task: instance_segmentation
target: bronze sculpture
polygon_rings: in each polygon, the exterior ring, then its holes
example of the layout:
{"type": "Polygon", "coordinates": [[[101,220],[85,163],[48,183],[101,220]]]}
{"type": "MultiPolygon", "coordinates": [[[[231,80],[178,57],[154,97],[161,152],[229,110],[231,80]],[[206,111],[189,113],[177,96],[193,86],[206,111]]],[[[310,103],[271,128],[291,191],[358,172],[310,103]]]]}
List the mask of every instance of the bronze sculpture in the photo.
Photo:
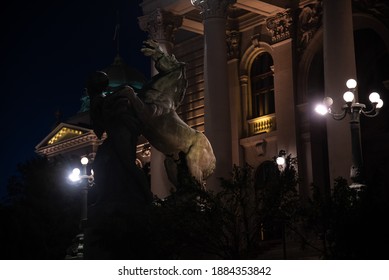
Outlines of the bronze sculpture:
{"type": "Polygon", "coordinates": [[[141,50],[145,56],[150,56],[155,62],[155,66],[159,74],[153,77],[151,81],[145,85],[138,95],[129,87],[123,89],[129,92],[131,102],[138,118],[142,124],[142,133],[152,145],[166,156],[165,166],[169,179],[176,185],[177,171],[177,163],[180,159],[184,160],[191,175],[200,183],[204,186],[206,179],[214,172],[216,161],[212,147],[208,140],[204,134],[188,126],[177,114],[176,110],[183,100],[187,86],[187,81],[185,75],[185,64],[176,60],[176,58],[172,55],[165,54],[156,42],[152,40],[144,41],[144,45],[141,50]]]}
{"type": "MultiPolygon", "coordinates": [[[[158,43],[152,40],[147,40],[141,50],[145,56],[150,56],[155,62],[155,66],[159,73],[154,76],[137,94],[130,86],[123,86],[113,94],[102,97],[101,93],[108,85],[103,72],[96,73],[90,87],[92,119],[95,118],[94,130],[99,137],[105,129],[100,127],[103,113],[93,113],[102,101],[112,99],[117,101],[109,103],[118,105],[118,100],[122,100],[122,105],[116,109],[114,115],[119,116],[121,120],[129,130],[133,129],[134,123],[140,122],[141,132],[150,143],[154,147],[165,155],[165,168],[172,184],[177,185],[177,165],[179,161],[184,161],[190,173],[201,185],[205,186],[205,180],[214,172],[216,161],[212,147],[204,134],[190,127],[180,118],[176,112],[184,97],[187,86],[187,81],[185,75],[185,63],[177,61],[173,55],[169,55],[163,52],[158,43]],[[99,87],[98,94],[94,94],[94,87],[99,87]],[[129,104],[125,109],[123,105],[127,99],[129,104]]],[[[119,142],[115,145],[122,146],[127,144],[119,142]]],[[[105,116],[111,116],[107,112],[105,116]]],[[[111,110],[115,105],[111,105],[111,110]]]]}
{"type": "Polygon", "coordinates": [[[185,77],[185,64],[177,61],[175,57],[164,53],[155,41],[145,41],[142,51],[146,56],[150,56],[155,62],[155,66],[159,73],[155,76],[136,94],[131,87],[124,85],[110,92],[108,76],[103,72],[95,72],[88,81],[87,88],[91,103],[90,108],[90,114],[94,131],[97,137],[101,139],[105,132],[107,137],[98,149],[94,163],[96,187],[94,189],[97,199],[95,204],[89,207],[90,214],[86,234],[86,245],[85,254],[86,258],[105,259],[126,259],[146,257],[148,245],[147,234],[149,210],[152,199],[150,187],[143,172],[135,165],[137,138],[142,133],[154,147],[166,155],[165,166],[169,179],[178,187],[178,165],[186,165],[188,171],[201,185],[205,186],[205,181],[213,172],[216,160],[211,146],[204,134],[188,126],[177,114],[176,110],[183,100],[187,85],[187,81],[185,77]]]}

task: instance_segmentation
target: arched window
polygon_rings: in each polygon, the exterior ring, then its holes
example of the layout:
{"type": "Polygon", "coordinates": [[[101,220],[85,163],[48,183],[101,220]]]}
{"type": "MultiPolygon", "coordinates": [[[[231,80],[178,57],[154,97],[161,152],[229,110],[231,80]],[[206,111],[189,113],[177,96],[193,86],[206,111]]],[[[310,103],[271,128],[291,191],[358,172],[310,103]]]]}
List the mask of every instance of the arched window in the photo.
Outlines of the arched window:
{"type": "Polygon", "coordinates": [[[273,60],[270,54],[266,52],[262,52],[254,60],[251,67],[250,74],[251,87],[252,105],[252,118],[255,118],[270,114],[275,113],[274,90],[274,81],[272,68],[273,64],[273,60]]]}

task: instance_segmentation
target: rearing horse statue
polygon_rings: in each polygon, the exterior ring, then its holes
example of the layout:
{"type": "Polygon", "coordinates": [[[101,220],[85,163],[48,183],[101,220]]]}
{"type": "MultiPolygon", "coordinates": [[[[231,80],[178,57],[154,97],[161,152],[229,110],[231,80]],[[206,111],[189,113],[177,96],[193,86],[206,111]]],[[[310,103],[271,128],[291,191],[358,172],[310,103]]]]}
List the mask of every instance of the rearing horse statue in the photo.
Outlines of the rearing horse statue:
{"type": "Polygon", "coordinates": [[[215,168],[216,161],[211,144],[203,133],[188,126],[177,114],[176,110],[180,105],[184,97],[187,86],[187,81],[185,75],[185,64],[176,60],[176,58],[172,55],[165,54],[156,42],[152,40],[144,41],[144,45],[141,50],[145,56],[150,56],[155,62],[155,66],[159,73],[150,80],[137,95],[129,86],[124,89],[129,91],[130,101],[135,111],[136,115],[143,125],[143,129],[142,133],[150,143],[154,147],[166,156],[165,166],[169,179],[176,185],[177,173],[177,166],[176,162],[182,157],[184,158],[190,173],[198,182],[204,185],[205,181],[213,172],[215,168]]]}

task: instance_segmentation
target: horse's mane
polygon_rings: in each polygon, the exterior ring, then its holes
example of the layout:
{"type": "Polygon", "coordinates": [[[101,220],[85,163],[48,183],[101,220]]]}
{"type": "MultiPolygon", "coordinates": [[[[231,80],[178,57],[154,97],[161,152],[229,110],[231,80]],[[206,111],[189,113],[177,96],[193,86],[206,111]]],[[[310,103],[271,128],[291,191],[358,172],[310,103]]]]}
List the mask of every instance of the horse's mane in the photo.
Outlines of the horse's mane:
{"type": "Polygon", "coordinates": [[[138,96],[143,102],[156,105],[175,110],[180,106],[184,98],[188,82],[187,83],[185,72],[186,68],[184,63],[177,62],[174,68],[167,71],[160,67],[155,66],[159,71],[158,75],[153,76],[151,80],[145,84],[143,88],[139,91],[138,96]]]}

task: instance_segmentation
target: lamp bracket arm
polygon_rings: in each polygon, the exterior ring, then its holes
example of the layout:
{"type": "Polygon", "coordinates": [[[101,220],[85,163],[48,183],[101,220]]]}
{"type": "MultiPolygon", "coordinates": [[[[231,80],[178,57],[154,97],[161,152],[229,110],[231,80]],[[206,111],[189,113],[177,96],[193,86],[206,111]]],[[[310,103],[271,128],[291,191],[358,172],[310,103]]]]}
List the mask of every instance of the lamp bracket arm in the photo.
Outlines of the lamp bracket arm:
{"type": "Polygon", "coordinates": [[[368,112],[362,111],[362,112],[364,116],[372,118],[373,117],[377,116],[379,114],[379,110],[377,108],[376,110],[372,110],[366,111],[368,112]]]}
{"type": "Polygon", "coordinates": [[[373,117],[377,115],[378,115],[379,109],[376,107],[377,103],[372,103],[372,108],[369,110],[363,110],[366,108],[362,108],[362,112],[365,116],[369,117],[373,117]]]}
{"type": "Polygon", "coordinates": [[[336,120],[340,120],[344,119],[347,114],[347,109],[343,108],[341,109],[344,110],[340,113],[338,113],[332,112],[331,108],[329,108],[328,112],[332,117],[332,118],[336,120]]]}

